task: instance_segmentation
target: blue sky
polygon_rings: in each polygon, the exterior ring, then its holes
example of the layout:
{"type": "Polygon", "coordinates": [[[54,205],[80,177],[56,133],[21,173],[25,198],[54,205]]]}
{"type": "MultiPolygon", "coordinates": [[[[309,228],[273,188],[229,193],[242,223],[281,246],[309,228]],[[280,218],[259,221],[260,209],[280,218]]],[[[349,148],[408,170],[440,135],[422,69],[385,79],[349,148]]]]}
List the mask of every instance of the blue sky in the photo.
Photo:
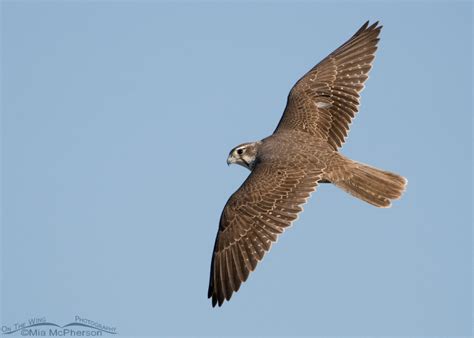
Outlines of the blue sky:
{"type": "Polygon", "coordinates": [[[472,2],[202,2],[114,1],[65,2],[2,1],[1,6],[2,236],[1,325],[8,325],[36,316],[65,324],[77,315],[115,326],[122,335],[212,335],[469,336],[472,328],[472,2]],[[228,151],[238,144],[263,138],[273,131],[283,111],[288,91],[299,77],[349,37],[367,20],[380,20],[384,26],[374,66],[362,96],[362,107],[342,152],[348,157],[405,175],[409,181],[407,193],[389,209],[376,209],[327,184],[318,188],[296,224],[284,234],[237,294],[220,309],[213,309],[206,297],[210,259],[220,213],[228,197],[249,174],[241,167],[225,165],[228,151]]]}

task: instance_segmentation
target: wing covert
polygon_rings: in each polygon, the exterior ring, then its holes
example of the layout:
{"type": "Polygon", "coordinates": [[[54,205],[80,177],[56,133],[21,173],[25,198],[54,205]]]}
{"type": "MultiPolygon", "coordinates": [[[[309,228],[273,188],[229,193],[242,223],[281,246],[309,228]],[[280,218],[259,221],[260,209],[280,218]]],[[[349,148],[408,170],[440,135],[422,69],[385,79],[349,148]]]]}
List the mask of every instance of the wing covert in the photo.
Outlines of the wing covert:
{"type": "Polygon", "coordinates": [[[239,189],[230,197],[222,213],[212,259],[208,297],[212,299],[212,304],[221,306],[224,300],[229,300],[233,292],[238,291],[242,282],[246,281],[251,271],[255,269],[258,263],[270,249],[272,244],[283,231],[297,218],[297,214],[302,211],[302,206],[315,188],[321,177],[321,171],[316,169],[296,168],[287,168],[269,164],[259,163],[239,189]]]}
{"type": "Polygon", "coordinates": [[[307,73],[294,85],[289,94],[285,110],[275,132],[291,129],[307,132],[315,137],[325,140],[336,150],[343,144],[349,130],[349,126],[359,108],[359,94],[363,89],[373,62],[377,48],[378,37],[382,27],[375,23],[369,26],[367,21],[351,38],[324,59],[307,73]]]}

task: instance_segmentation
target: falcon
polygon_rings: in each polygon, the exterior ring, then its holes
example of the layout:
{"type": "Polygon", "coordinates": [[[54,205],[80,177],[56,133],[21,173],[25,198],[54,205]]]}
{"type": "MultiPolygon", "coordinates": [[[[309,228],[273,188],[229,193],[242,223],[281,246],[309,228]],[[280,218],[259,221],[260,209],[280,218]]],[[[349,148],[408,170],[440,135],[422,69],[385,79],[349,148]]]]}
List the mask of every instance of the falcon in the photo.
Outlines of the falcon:
{"type": "Polygon", "coordinates": [[[367,21],[353,36],[298,80],[289,93],[285,110],[273,134],[257,142],[244,143],[231,150],[227,159],[228,164],[238,164],[252,171],[240,188],[228,199],[221,216],[212,257],[208,298],[212,298],[212,306],[221,305],[236,292],[282,233],[296,220],[304,204],[319,183],[331,183],[352,195],[377,207],[386,208],[391,206],[391,201],[400,198],[408,182],[404,177],[349,159],[338,152],[346,138],[351,121],[358,111],[360,95],[374,59],[381,28],[377,22],[371,25],[367,21]]]}

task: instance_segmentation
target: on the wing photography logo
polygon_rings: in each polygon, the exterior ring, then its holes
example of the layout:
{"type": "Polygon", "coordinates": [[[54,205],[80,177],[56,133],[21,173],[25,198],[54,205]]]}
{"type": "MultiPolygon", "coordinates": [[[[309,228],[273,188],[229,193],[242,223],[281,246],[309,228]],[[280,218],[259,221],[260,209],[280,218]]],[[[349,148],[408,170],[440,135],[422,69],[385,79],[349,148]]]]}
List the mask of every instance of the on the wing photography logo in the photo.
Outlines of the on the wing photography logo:
{"type": "Polygon", "coordinates": [[[48,321],[46,317],[39,317],[31,318],[25,321],[13,323],[12,325],[2,325],[2,334],[6,335],[37,336],[80,337],[95,336],[99,336],[118,333],[116,327],[105,325],[97,321],[92,320],[76,315],[73,321],[64,325],[60,325],[52,321],[48,321]]]}

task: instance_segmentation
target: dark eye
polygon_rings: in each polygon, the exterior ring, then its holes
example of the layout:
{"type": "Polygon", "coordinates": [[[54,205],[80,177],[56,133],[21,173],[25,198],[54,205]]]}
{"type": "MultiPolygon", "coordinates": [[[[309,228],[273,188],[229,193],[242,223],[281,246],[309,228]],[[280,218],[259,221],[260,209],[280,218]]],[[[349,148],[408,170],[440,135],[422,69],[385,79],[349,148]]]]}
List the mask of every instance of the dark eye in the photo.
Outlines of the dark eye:
{"type": "Polygon", "coordinates": [[[240,156],[243,152],[243,149],[238,149],[237,152],[240,156]]]}

